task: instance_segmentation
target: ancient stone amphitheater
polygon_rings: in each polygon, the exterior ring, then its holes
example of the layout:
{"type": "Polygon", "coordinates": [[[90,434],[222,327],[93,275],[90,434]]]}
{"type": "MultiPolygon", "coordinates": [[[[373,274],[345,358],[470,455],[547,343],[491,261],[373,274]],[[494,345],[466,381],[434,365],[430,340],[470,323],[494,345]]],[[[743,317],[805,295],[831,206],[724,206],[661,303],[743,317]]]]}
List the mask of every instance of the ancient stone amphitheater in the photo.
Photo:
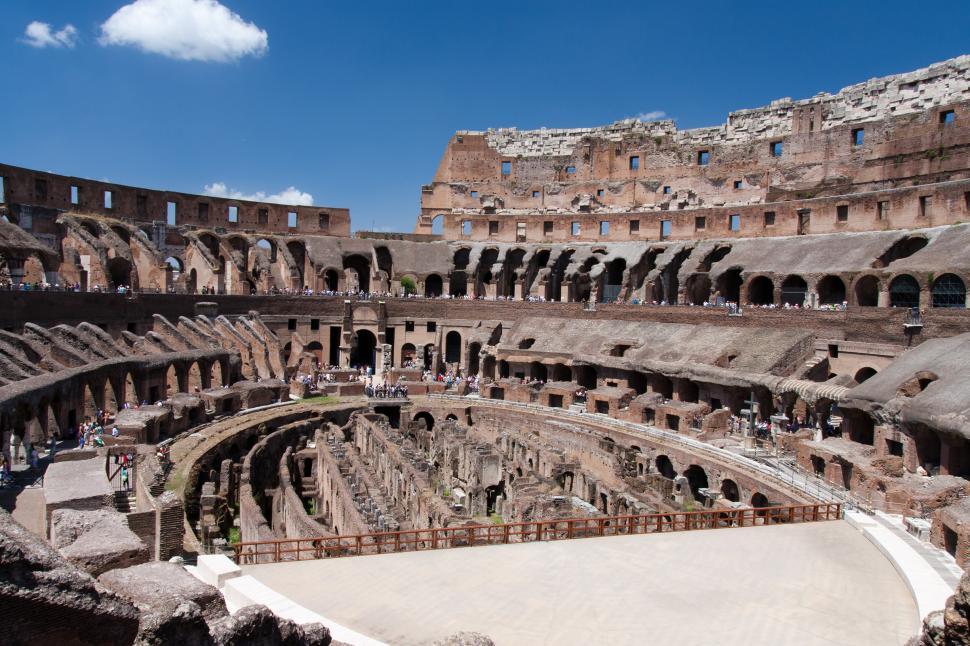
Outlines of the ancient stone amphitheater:
{"type": "Polygon", "coordinates": [[[968,644],[970,529],[970,55],[916,71],[730,114],[721,126],[679,131],[673,122],[628,120],[592,129],[455,132],[422,199],[414,233],[351,232],[348,209],[267,204],[117,185],[0,164],[0,421],[4,466],[0,519],[0,627],[6,643],[532,644],[536,643],[807,644],[968,644]]]}

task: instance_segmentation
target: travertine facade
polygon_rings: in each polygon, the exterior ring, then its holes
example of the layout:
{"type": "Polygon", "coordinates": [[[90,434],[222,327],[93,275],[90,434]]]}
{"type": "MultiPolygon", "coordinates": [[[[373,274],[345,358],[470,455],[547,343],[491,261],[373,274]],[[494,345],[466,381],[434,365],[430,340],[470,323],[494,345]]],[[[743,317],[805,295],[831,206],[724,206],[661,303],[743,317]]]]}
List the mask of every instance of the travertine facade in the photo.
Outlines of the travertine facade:
{"type": "Polygon", "coordinates": [[[451,138],[432,183],[422,187],[421,213],[415,232],[428,233],[440,218],[445,238],[510,242],[587,242],[679,240],[706,238],[796,235],[930,226],[966,220],[965,185],[951,182],[967,178],[967,102],[970,97],[970,57],[964,56],[909,73],[874,80],[803,100],[779,99],[767,107],[733,112],[721,126],[679,131],[671,121],[644,122],[629,120],[598,128],[569,129],[462,131],[451,138]]]}

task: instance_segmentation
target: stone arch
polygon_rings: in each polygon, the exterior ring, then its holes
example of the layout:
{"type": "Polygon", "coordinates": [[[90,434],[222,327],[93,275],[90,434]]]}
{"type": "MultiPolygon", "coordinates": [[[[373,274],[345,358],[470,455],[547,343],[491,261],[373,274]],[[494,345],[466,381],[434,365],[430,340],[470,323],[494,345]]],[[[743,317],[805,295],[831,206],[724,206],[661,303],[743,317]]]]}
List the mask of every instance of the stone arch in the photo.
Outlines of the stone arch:
{"type": "Polygon", "coordinates": [[[754,492],[750,500],[750,503],[752,507],[757,509],[769,507],[770,503],[767,497],[763,493],[759,492],[754,492]]]}
{"type": "Polygon", "coordinates": [[[368,259],[361,255],[357,254],[353,254],[343,259],[343,266],[344,270],[351,270],[356,274],[358,285],[358,290],[365,293],[370,291],[370,263],[368,259]]]}
{"type": "Polygon", "coordinates": [[[415,345],[412,343],[405,343],[401,349],[401,367],[406,366],[409,361],[415,361],[417,350],[415,345]]]}
{"type": "Polygon", "coordinates": [[[740,490],[736,482],[731,479],[724,479],[721,483],[720,490],[724,499],[733,502],[740,502],[740,490]]]}
{"type": "Polygon", "coordinates": [[[959,277],[951,273],[947,273],[940,276],[934,280],[931,288],[932,296],[932,307],[951,308],[966,308],[966,289],[964,281],[959,277]]]}
{"type": "Polygon", "coordinates": [[[369,330],[358,330],[353,335],[351,339],[351,366],[356,367],[366,367],[375,368],[375,354],[377,346],[377,339],[373,332],[369,330]]]}
{"type": "Polygon", "coordinates": [[[126,286],[132,286],[132,266],[130,262],[124,258],[118,257],[108,259],[106,269],[110,282],[113,287],[126,286]]]}
{"type": "Polygon", "coordinates": [[[265,253],[266,253],[270,263],[275,263],[277,260],[277,246],[273,240],[268,238],[260,238],[256,243],[256,247],[260,249],[265,253]]]}
{"type": "Polygon", "coordinates": [[[710,300],[711,282],[707,273],[702,274],[693,274],[686,280],[686,287],[687,297],[690,303],[694,305],[702,305],[710,300]]]}
{"type": "Polygon", "coordinates": [[[808,287],[806,282],[800,275],[790,275],[782,282],[781,289],[781,304],[802,307],[805,303],[807,297],[808,287]]]}
{"type": "Polygon", "coordinates": [[[461,334],[453,330],[448,332],[445,338],[445,362],[450,364],[453,363],[460,363],[461,359],[462,341],[461,334]]]}
{"type": "Polygon", "coordinates": [[[740,292],[743,282],[741,274],[742,269],[734,267],[726,271],[717,278],[717,289],[721,296],[727,301],[736,303],[740,302],[740,292]]]}
{"type": "Polygon", "coordinates": [[[423,411],[416,414],[413,418],[415,422],[422,420],[425,422],[426,430],[430,431],[433,430],[435,423],[434,417],[427,411],[423,411]]]}
{"type": "Polygon", "coordinates": [[[198,235],[198,240],[209,252],[214,257],[218,257],[220,250],[220,243],[218,238],[211,232],[203,232],[198,235]]]}
{"type": "Polygon", "coordinates": [[[324,361],[322,343],[318,341],[311,341],[305,346],[304,350],[312,354],[316,359],[318,365],[323,365],[324,361]]]}
{"type": "Polygon", "coordinates": [[[855,373],[854,378],[856,382],[861,384],[879,372],[874,368],[867,366],[861,368],[855,373]]]}
{"type": "Polygon", "coordinates": [[[700,466],[696,464],[692,464],[685,470],[684,475],[687,479],[694,498],[698,500],[702,497],[700,490],[709,488],[709,483],[707,475],[704,469],[700,466]]]}
{"type": "Polygon", "coordinates": [[[764,275],[753,278],[748,285],[748,302],[754,305],[769,305],[774,303],[774,284],[770,278],[764,275]]]}
{"type": "Polygon", "coordinates": [[[818,282],[816,290],[818,294],[820,305],[840,305],[846,301],[846,287],[844,282],[840,277],[832,275],[826,275],[818,282]]]}
{"type": "Polygon", "coordinates": [[[677,475],[672,462],[668,456],[662,454],[655,457],[655,465],[658,473],[668,479],[673,480],[677,475]]]}
{"type": "Polygon", "coordinates": [[[184,269],[184,263],[178,257],[170,256],[165,259],[166,279],[166,289],[169,290],[173,288],[179,279],[184,269]]]}
{"type": "Polygon", "coordinates": [[[430,298],[441,296],[443,292],[443,282],[441,276],[435,274],[431,274],[425,279],[424,290],[425,296],[430,298]]]}
{"type": "Polygon", "coordinates": [[[920,287],[918,282],[915,278],[908,274],[901,274],[894,277],[889,286],[890,304],[891,307],[913,308],[920,306],[920,287]]]}
{"type": "Polygon", "coordinates": [[[100,229],[96,223],[90,220],[85,219],[81,219],[79,222],[80,226],[90,235],[95,238],[100,238],[101,233],[100,229]]]}
{"type": "Polygon", "coordinates": [[[865,275],[860,277],[856,280],[854,292],[857,306],[866,307],[875,307],[878,305],[879,291],[880,290],[879,279],[873,275],[865,275]]]}
{"type": "Polygon", "coordinates": [[[339,274],[337,270],[333,268],[328,268],[322,273],[323,281],[323,286],[324,290],[334,292],[338,291],[339,287],[339,274]]]}

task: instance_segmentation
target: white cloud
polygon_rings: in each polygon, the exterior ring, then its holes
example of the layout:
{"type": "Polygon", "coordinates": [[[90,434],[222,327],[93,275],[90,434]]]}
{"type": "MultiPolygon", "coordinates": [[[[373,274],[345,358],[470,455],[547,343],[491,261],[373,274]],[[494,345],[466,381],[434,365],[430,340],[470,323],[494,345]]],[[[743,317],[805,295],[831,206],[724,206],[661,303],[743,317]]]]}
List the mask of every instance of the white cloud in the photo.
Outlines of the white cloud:
{"type": "Polygon", "coordinates": [[[231,62],[248,55],[261,56],[268,50],[268,33],[251,22],[246,22],[237,14],[215,0],[136,0],[119,9],[101,25],[100,44],[105,45],[135,46],[146,52],[158,54],[174,59],[188,61],[231,62]]]}
{"type": "Polygon", "coordinates": [[[643,121],[654,121],[663,119],[668,116],[664,111],[660,110],[652,110],[654,111],[643,112],[638,114],[633,118],[643,121]]]}
{"type": "Polygon", "coordinates": [[[61,29],[55,32],[51,24],[34,21],[26,26],[23,42],[30,46],[37,48],[53,47],[58,48],[62,47],[73,48],[77,40],[77,30],[72,24],[67,24],[61,29]]]}
{"type": "Polygon", "coordinates": [[[269,195],[261,191],[249,194],[230,188],[223,182],[215,182],[204,186],[203,194],[211,196],[249,201],[264,202],[288,205],[309,206],[313,205],[313,196],[306,192],[301,191],[295,187],[291,186],[278,193],[269,195]]]}

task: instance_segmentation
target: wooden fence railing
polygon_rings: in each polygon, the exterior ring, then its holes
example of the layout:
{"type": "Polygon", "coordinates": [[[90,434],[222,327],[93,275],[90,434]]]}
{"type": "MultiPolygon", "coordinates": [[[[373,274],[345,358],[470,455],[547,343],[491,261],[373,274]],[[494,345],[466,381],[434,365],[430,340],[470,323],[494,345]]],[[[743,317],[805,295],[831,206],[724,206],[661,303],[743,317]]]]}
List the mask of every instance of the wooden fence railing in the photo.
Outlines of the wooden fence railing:
{"type": "Polygon", "coordinates": [[[300,538],[233,543],[235,561],[241,565],[439,549],[474,546],[609,536],[823,521],[841,519],[841,503],[819,503],[815,504],[758,508],[716,509],[697,511],[564,519],[395,531],[355,535],[300,538]]]}

